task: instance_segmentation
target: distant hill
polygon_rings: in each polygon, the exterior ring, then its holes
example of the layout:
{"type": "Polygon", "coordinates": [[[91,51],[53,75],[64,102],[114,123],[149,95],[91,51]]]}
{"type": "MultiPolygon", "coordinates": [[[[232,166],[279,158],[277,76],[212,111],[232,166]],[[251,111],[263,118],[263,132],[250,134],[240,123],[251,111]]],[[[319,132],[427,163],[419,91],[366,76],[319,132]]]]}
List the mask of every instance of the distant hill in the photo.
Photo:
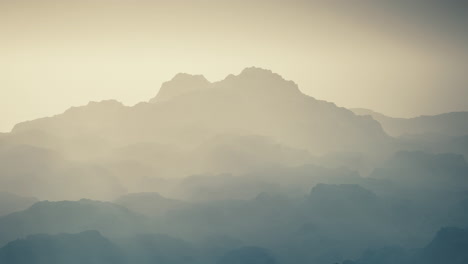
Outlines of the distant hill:
{"type": "Polygon", "coordinates": [[[10,214],[0,218],[0,246],[15,239],[23,237],[28,235],[40,233],[55,234],[66,232],[67,233],[74,233],[89,230],[97,230],[108,236],[116,236],[141,232],[148,226],[145,218],[121,206],[106,202],[101,202],[83,199],[79,201],[71,201],[51,202],[45,201],[36,203],[26,210],[10,214]]]}
{"type": "Polygon", "coordinates": [[[241,247],[243,248],[236,249],[228,252],[222,257],[217,261],[217,264],[241,264],[239,263],[246,264],[276,264],[278,263],[276,259],[266,249],[257,247],[241,247]]]}
{"type": "Polygon", "coordinates": [[[463,264],[468,263],[468,251],[466,250],[468,247],[468,230],[454,227],[445,227],[438,231],[436,235],[432,241],[422,250],[421,263],[430,264],[441,264],[445,263],[458,264],[463,264]]]}
{"type": "Polygon", "coordinates": [[[0,217],[14,212],[24,210],[39,201],[35,198],[31,197],[24,197],[9,193],[5,192],[0,192],[0,217]]]}
{"type": "Polygon", "coordinates": [[[432,189],[442,189],[447,188],[451,190],[463,190],[468,187],[468,164],[462,155],[449,153],[439,154],[433,154],[416,151],[402,151],[397,153],[380,167],[374,170],[370,177],[384,179],[401,185],[402,186],[423,189],[427,188],[432,189]]]}
{"type": "Polygon", "coordinates": [[[351,109],[355,114],[363,116],[370,116],[381,124],[383,128],[389,135],[397,137],[404,135],[427,134],[435,134],[459,137],[468,135],[468,112],[454,112],[430,116],[422,116],[411,118],[396,118],[387,116],[367,109],[358,108],[354,109],[351,109]]]}
{"type": "Polygon", "coordinates": [[[468,231],[465,229],[454,227],[445,227],[440,229],[431,241],[424,247],[420,249],[408,249],[397,247],[391,247],[369,250],[362,255],[358,261],[345,261],[341,264],[444,264],[448,263],[453,264],[464,264],[468,263],[468,251],[466,250],[468,247],[468,231]]]}
{"type": "Polygon", "coordinates": [[[121,250],[97,231],[86,231],[76,234],[68,234],[48,235],[44,234],[27,236],[26,238],[13,241],[9,243],[0,249],[0,263],[3,264],[79,264],[85,263],[94,264],[115,264],[126,263],[124,255],[119,251],[121,250]]]}
{"type": "Polygon", "coordinates": [[[0,145],[0,191],[9,192],[25,196],[33,196],[41,199],[61,200],[63,199],[74,200],[83,198],[104,199],[114,198],[116,195],[125,193],[125,189],[121,185],[116,176],[109,171],[103,164],[98,164],[95,162],[70,160],[62,153],[53,149],[24,144],[13,144],[0,145]]]}
{"type": "Polygon", "coordinates": [[[184,208],[188,206],[185,202],[178,200],[165,198],[158,193],[132,193],[120,197],[114,201],[114,203],[125,207],[141,214],[157,217],[164,216],[167,212],[184,208]]]}

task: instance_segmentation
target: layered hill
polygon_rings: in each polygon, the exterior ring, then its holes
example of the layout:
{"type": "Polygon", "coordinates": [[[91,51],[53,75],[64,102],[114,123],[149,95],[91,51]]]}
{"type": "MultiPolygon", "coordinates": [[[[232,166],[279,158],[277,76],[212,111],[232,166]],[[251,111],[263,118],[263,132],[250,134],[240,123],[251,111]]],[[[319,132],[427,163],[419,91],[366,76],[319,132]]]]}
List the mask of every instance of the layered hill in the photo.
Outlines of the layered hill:
{"type": "Polygon", "coordinates": [[[14,212],[26,209],[38,201],[36,198],[32,197],[24,197],[9,193],[5,192],[0,192],[0,217],[14,212]]]}
{"type": "Polygon", "coordinates": [[[44,234],[38,235],[32,235],[25,238],[16,240],[9,243],[0,249],[0,264],[59,264],[63,263],[76,264],[82,263],[103,264],[109,263],[110,264],[126,263],[124,256],[120,251],[121,250],[97,231],[86,231],[76,234],[68,234],[48,235],[44,234]]]}
{"type": "Polygon", "coordinates": [[[111,203],[83,199],[79,201],[65,201],[55,202],[43,201],[37,203],[25,210],[10,214],[0,218],[0,245],[16,239],[35,234],[46,234],[75,233],[90,230],[96,230],[108,236],[119,236],[142,232],[145,228],[147,223],[144,217],[125,208],[111,203]]]}

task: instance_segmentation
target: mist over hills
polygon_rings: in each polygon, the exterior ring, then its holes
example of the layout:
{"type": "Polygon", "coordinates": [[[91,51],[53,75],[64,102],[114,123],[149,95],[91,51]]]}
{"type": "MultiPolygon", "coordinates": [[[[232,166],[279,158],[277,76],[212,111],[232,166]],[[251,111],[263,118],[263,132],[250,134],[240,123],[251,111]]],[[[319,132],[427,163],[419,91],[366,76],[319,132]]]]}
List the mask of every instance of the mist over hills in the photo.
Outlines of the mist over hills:
{"type": "Polygon", "coordinates": [[[26,209],[35,203],[39,200],[33,197],[24,197],[9,193],[4,192],[0,192],[0,217],[14,212],[26,209]]]}
{"type": "MultiPolygon", "coordinates": [[[[0,218],[0,232],[3,243],[38,233],[47,233],[53,235],[64,232],[75,233],[92,229],[98,231],[111,239],[121,250],[117,256],[125,255],[131,263],[151,263],[157,260],[161,263],[213,263],[232,258],[243,263],[261,257],[277,263],[297,263],[301,261],[316,263],[333,263],[347,259],[358,259],[367,258],[368,250],[386,251],[385,255],[376,255],[381,260],[400,253],[386,250],[389,246],[400,245],[402,252],[424,247],[440,227],[448,224],[466,227],[467,211],[454,206],[461,200],[448,197],[446,192],[436,198],[450,207],[433,205],[433,199],[425,203],[404,197],[397,199],[381,193],[376,187],[375,192],[356,184],[318,184],[304,197],[293,197],[280,193],[261,193],[255,198],[244,200],[213,200],[201,202],[174,201],[157,194],[135,194],[120,198],[116,202],[129,208],[109,203],[85,200],[70,202],[40,202],[29,209],[0,218]],[[252,244],[259,248],[256,252],[248,253],[251,249],[234,254],[238,249],[252,244]],[[142,215],[131,211],[139,211],[142,215]]],[[[448,236],[444,243],[456,243],[456,237],[448,236]]],[[[443,261],[452,259],[450,255],[444,254],[443,261]]],[[[394,259],[407,258],[406,253],[394,259]]],[[[360,184],[365,185],[367,179],[362,179],[360,184]]],[[[382,182],[381,187],[389,184],[382,182]]]]}
{"type": "MultiPolygon", "coordinates": [[[[7,175],[23,180],[17,182],[2,178],[5,188],[26,195],[49,199],[80,199],[80,193],[88,192],[84,197],[110,200],[127,192],[164,191],[174,179],[197,174],[221,174],[226,173],[243,174],[273,167],[298,166],[316,162],[316,155],[345,152],[368,153],[356,169],[366,170],[391,148],[392,139],[385,134],[378,123],[371,118],[357,116],[347,109],[338,107],[331,103],[315,99],[302,93],[294,82],[285,80],[279,75],[267,70],[252,67],[244,70],[238,75],[230,75],[221,81],[210,83],[201,75],[178,74],[170,81],[163,84],[158,95],[147,103],[141,103],[131,107],[125,106],[116,101],[91,102],[85,106],[70,108],[62,114],[17,124],[12,131],[0,137],[0,152],[5,156],[4,160],[20,160],[26,163],[28,169],[16,162],[0,163],[0,171],[8,171],[7,175]],[[44,182],[57,182],[72,181],[78,177],[74,190],[51,190],[44,182]],[[27,185],[32,181],[37,181],[34,190],[28,190],[27,185]],[[40,160],[49,157],[38,164],[32,160],[40,160]],[[25,147],[33,149],[21,152],[25,147]]],[[[341,166],[340,162],[332,166],[341,166]]]]}
{"type": "Polygon", "coordinates": [[[349,110],[303,94],[297,85],[268,70],[253,67],[216,82],[210,82],[201,75],[179,74],[164,84],[154,98],[133,106],[126,106],[114,100],[91,102],[85,106],[73,107],[61,114],[17,124],[12,132],[0,134],[0,263],[132,263],[193,264],[266,263],[285,264],[305,263],[328,264],[466,263],[465,244],[468,219],[468,118],[464,112],[408,119],[395,119],[365,110],[349,110]]]}
{"type": "Polygon", "coordinates": [[[25,210],[13,213],[0,218],[0,244],[3,245],[9,241],[23,237],[27,235],[47,233],[45,234],[73,233],[82,232],[88,230],[98,230],[103,233],[112,236],[119,236],[137,233],[146,230],[148,224],[142,216],[123,207],[110,203],[83,199],[78,201],[64,201],[56,202],[42,201],[37,203],[25,210]]]}
{"type": "Polygon", "coordinates": [[[101,264],[108,263],[127,263],[118,247],[111,242],[96,231],[87,231],[77,234],[69,234],[47,235],[43,234],[29,236],[24,239],[14,240],[0,249],[0,263],[5,264],[39,264],[68,263],[72,264],[85,263],[101,264]]]}
{"type": "Polygon", "coordinates": [[[447,113],[431,116],[422,116],[411,118],[397,118],[386,116],[371,110],[360,108],[351,109],[354,113],[363,116],[370,116],[381,124],[386,133],[395,137],[407,135],[442,135],[455,137],[466,136],[468,129],[468,112],[455,112],[447,113]]]}
{"type": "Polygon", "coordinates": [[[468,235],[467,230],[453,227],[444,227],[438,231],[432,240],[427,245],[422,248],[409,250],[397,247],[389,247],[365,252],[357,261],[346,261],[342,264],[394,264],[398,263],[409,264],[430,263],[434,264],[439,263],[446,263],[450,258],[450,263],[460,264],[468,262],[468,255],[465,250],[468,245],[468,235]]]}
{"type": "MultiPolygon", "coordinates": [[[[261,263],[270,264],[281,263],[269,250],[260,247],[246,246],[236,247],[218,256],[214,255],[207,259],[202,256],[207,248],[198,248],[185,241],[162,235],[149,235],[135,237],[125,244],[113,243],[96,231],[87,231],[74,234],[63,233],[56,235],[50,235],[42,234],[29,236],[23,239],[12,241],[0,249],[0,263],[4,264],[81,263],[139,263],[143,264],[156,262],[165,264],[186,263],[207,263],[220,264],[243,263],[261,263]]],[[[342,264],[395,264],[399,263],[408,264],[430,263],[434,264],[443,263],[449,259],[455,264],[464,264],[468,259],[465,249],[467,245],[467,230],[451,227],[446,227],[439,230],[431,241],[423,247],[409,250],[398,247],[389,247],[367,251],[356,261],[345,260],[342,264]]]]}

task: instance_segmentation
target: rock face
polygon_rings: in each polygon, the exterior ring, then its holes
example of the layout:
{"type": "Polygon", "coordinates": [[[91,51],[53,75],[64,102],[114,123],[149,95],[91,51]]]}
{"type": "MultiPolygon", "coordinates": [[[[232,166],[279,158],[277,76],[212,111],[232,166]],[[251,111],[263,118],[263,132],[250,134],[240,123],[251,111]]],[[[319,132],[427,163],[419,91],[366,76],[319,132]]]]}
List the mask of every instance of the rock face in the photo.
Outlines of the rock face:
{"type": "Polygon", "coordinates": [[[14,128],[13,133],[31,130],[41,130],[61,138],[100,138],[111,144],[126,145],[138,142],[151,142],[178,145],[183,147],[196,146],[202,142],[215,136],[224,134],[245,135],[259,135],[268,137],[281,144],[291,147],[306,149],[312,153],[321,153],[341,151],[366,151],[380,149],[389,144],[389,139],[376,121],[369,117],[357,116],[347,109],[338,107],[331,103],[315,99],[302,93],[294,82],[285,80],[279,75],[267,70],[256,68],[247,68],[238,75],[230,75],[220,82],[209,83],[203,76],[179,74],[172,80],[163,84],[159,93],[150,103],[141,103],[133,107],[126,107],[114,101],[107,101],[71,109],[60,115],[19,124],[14,128]]]}

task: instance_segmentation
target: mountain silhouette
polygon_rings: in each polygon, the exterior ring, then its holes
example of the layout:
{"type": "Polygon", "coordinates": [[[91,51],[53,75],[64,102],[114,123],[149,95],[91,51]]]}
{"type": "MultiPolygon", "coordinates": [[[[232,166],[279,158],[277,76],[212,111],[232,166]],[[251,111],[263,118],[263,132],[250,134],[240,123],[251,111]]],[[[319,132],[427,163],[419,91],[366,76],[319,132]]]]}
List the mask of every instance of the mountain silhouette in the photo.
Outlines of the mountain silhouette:
{"type": "Polygon", "coordinates": [[[42,201],[37,203],[25,210],[10,214],[0,218],[0,244],[2,245],[9,241],[28,235],[40,233],[54,234],[63,233],[74,233],[89,230],[97,230],[107,235],[115,236],[135,233],[144,230],[147,224],[145,218],[123,207],[107,202],[102,202],[83,199],[79,201],[66,201],[56,202],[42,201]]]}
{"type": "Polygon", "coordinates": [[[357,108],[355,109],[350,109],[356,114],[364,116],[370,116],[379,122],[388,134],[396,137],[404,135],[431,134],[435,134],[459,137],[468,135],[468,112],[453,112],[430,116],[422,116],[411,118],[396,118],[387,116],[367,109],[357,108]]]}
{"type": "Polygon", "coordinates": [[[239,75],[230,75],[218,82],[210,82],[200,75],[178,74],[171,80],[163,84],[155,98],[130,107],[114,100],[91,102],[84,106],[73,107],[60,114],[17,124],[11,132],[0,136],[0,174],[7,176],[0,178],[0,191],[9,191],[23,195],[53,200],[76,200],[84,198],[103,200],[113,200],[127,193],[158,192],[173,188],[174,180],[192,175],[205,175],[246,174],[274,168],[303,166],[318,161],[317,156],[329,154],[328,163],[332,168],[353,164],[353,168],[360,171],[367,170],[394,148],[394,139],[385,134],[378,122],[367,116],[358,116],[348,110],[303,94],[296,84],[269,70],[253,67],[244,69],[239,75]],[[358,153],[351,156],[339,153],[358,153]],[[330,157],[342,157],[339,161],[330,157]],[[55,188],[56,184],[64,188],[55,188]]]}
{"type": "Polygon", "coordinates": [[[228,252],[222,257],[217,261],[217,264],[275,264],[279,263],[276,260],[266,249],[257,247],[241,247],[243,248],[236,249],[228,252]]]}
{"type": "Polygon", "coordinates": [[[376,249],[367,250],[357,261],[345,261],[341,264],[443,264],[447,263],[456,264],[463,264],[468,263],[468,254],[466,250],[468,246],[468,231],[465,229],[454,227],[442,227],[428,244],[422,248],[416,249],[408,249],[400,247],[387,247],[376,249]]]}
{"type": "Polygon", "coordinates": [[[87,231],[76,234],[68,234],[48,235],[44,234],[36,235],[32,235],[25,238],[16,240],[9,243],[0,249],[0,264],[60,264],[64,263],[73,264],[87,263],[92,264],[113,264],[126,263],[125,259],[119,248],[96,231],[87,231]]]}
{"type": "Polygon", "coordinates": [[[151,264],[155,263],[162,264],[181,264],[188,263],[201,264],[205,262],[199,261],[199,255],[197,249],[187,241],[162,234],[140,234],[128,240],[121,246],[128,257],[128,263],[151,264]]]}
{"type": "Polygon", "coordinates": [[[244,70],[238,75],[230,75],[218,82],[208,83],[204,77],[179,74],[171,81],[164,83],[158,95],[149,103],[141,103],[131,107],[127,107],[115,101],[105,101],[72,108],[60,115],[21,123],[14,127],[13,133],[30,130],[39,130],[65,139],[89,137],[102,138],[110,144],[126,145],[138,142],[152,142],[170,144],[184,147],[195,146],[208,139],[220,134],[259,135],[268,137],[284,145],[297,148],[304,148],[313,153],[322,153],[334,151],[360,151],[377,150],[389,143],[389,139],[380,127],[379,123],[368,117],[357,116],[347,109],[338,107],[332,103],[315,99],[300,92],[297,85],[268,70],[252,67],[244,70]]]}
{"type": "Polygon", "coordinates": [[[468,263],[468,251],[466,250],[468,247],[468,230],[454,227],[446,227],[439,230],[433,240],[423,249],[422,253],[422,257],[421,263],[435,264],[450,263],[457,264],[461,264],[468,263]]]}
{"type": "Polygon", "coordinates": [[[36,198],[30,197],[24,197],[9,193],[5,192],[0,192],[0,217],[17,211],[25,210],[38,201],[36,198]]]}
{"type": "Polygon", "coordinates": [[[153,98],[148,102],[155,103],[172,99],[175,97],[183,95],[191,92],[195,92],[201,90],[209,88],[211,84],[204,76],[200,75],[192,75],[184,73],[179,73],[171,80],[167,82],[163,83],[156,97],[153,98]]]}
{"type": "Polygon", "coordinates": [[[468,164],[462,155],[449,153],[435,154],[416,151],[401,151],[396,153],[388,160],[373,172],[370,177],[384,179],[407,187],[411,187],[419,189],[427,188],[432,189],[439,189],[462,190],[468,187],[468,164]]]}
{"type": "Polygon", "coordinates": [[[132,193],[120,197],[114,201],[114,203],[125,207],[135,212],[145,215],[156,217],[163,216],[168,212],[174,210],[179,210],[187,206],[189,206],[185,202],[178,200],[166,198],[162,196],[158,193],[132,193]]]}
{"type": "Polygon", "coordinates": [[[116,175],[111,172],[105,164],[98,164],[95,162],[71,160],[64,153],[54,149],[39,147],[33,145],[21,144],[6,144],[8,145],[0,148],[0,180],[0,191],[12,192],[24,196],[31,196],[43,199],[59,200],[66,199],[76,200],[85,197],[96,199],[106,199],[113,198],[120,193],[120,195],[124,194],[125,190],[118,181],[116,175]],[[56,187],[61,185],[61,189],[56,187]]]}

